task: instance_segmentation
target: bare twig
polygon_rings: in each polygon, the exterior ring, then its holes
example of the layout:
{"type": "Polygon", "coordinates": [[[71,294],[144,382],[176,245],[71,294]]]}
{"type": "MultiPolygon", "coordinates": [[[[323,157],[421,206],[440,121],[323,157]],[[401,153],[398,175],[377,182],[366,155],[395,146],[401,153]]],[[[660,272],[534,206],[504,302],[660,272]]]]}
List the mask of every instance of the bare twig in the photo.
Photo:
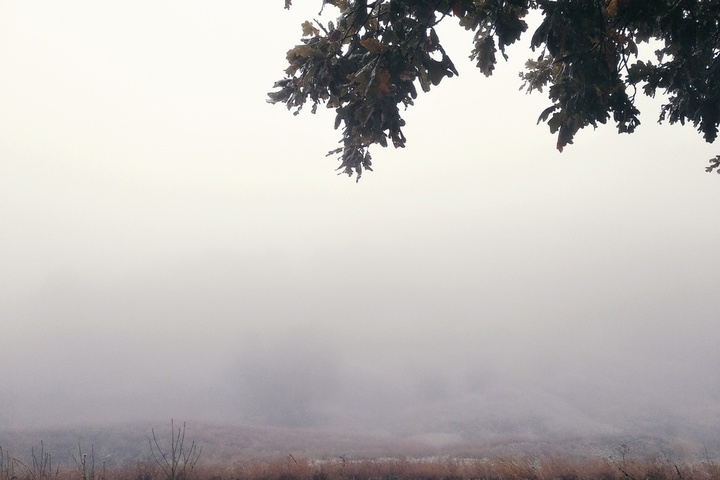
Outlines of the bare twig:
{"type": "Polygon", "coordinates": [[[202,447],[198,448],[193,440],[187,452],[184,450],[186,425],[185,423],[175,431],[174,422],[171,418],[171,434],[169,451],[163,449],[159,444],[153,428],[152,431],[152,439],[149,439],[151,453],[155,461],[161,468],[167,480],[185,480],[193,470],[202,452],[202,447]]]}

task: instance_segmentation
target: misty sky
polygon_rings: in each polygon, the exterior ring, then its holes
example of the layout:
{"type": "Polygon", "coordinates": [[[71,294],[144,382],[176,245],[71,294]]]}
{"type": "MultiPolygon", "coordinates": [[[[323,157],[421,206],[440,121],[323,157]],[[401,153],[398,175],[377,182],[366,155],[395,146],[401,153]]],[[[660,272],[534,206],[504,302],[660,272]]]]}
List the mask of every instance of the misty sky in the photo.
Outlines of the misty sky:
{"type": "Polygon", "coordinates": [[[402,150],[373,148],[374,168],[359,181],[335,174],[336,159],[324,156],[340,140],[331,111],[295,116],[264,101],[274,81],[282,78],[286,52],[299,40],[301,21],[318,16],[320,1],[298,0],[289,12],[280,1],[2,1],[0,12],[0,426],[18,427],[176,418],[298,426],[340,425],[404,432],[462,431],[465,436],[503,428],[612,432],[621,427],[616,418],[655,415],[686,425],[720,425],[720,307],[718,303],[720,177],[703,172],[708,159],[720,152],[689,127],[656,125],[660,99],[640,101],[643,124],[633,136],[618,136],[612,126],[581,132],[562,155],[538,115],[550,102],[541,94],[525,95],[516,74],[530,55],[525,40],[490,80],[469,62],[470,36],[454,27],[439,33],[461,74],[422,96],[406,114],[408,146],[402,150]]]}

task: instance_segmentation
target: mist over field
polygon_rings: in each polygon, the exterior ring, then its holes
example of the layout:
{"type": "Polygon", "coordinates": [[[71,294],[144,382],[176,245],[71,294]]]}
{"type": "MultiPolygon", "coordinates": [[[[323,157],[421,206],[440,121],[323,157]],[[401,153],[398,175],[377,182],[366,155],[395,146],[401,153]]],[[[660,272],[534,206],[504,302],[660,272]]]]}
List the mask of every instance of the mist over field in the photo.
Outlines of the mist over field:
{"type": "Polygon", "coordinates": [[[0,394],[0,447],[21,433],[138,425],[145,448],[147,425],[167,426],[170,418],[193,425],[234,426],[285,432],[325,431],[439,445],[574,439],[599,439],[611,446],[651,436],[686,445],[689,450],[720,452],[720,305],[717,301],[720,179],[703,171],[705,161],[718,153],[691,129],[654,125],[659,102],[643,103],[644,123],[633,136],[618,136],[610,127],[582,133],[560,157],[546,128],[534,124],[547,99],[518,92],[517,74],[528,53],[519,47],[494,79],[483,78],[466,59],[470,41],[458,33],[445,32],[462,75],[424,95],[408,113],[406,150],[374,150],[374,169],[359,182],[334,175],[335,159],[324,154],[337,144],[331,111],[295,116],[264,101],[274,81],[282,77],[285,52],[300,38],[300,21],[317,15],[316,1],[284,12],[281,2],[259,2],[252,21],[239,2],[125,2],[122,8],[71,0],[0,5],[0,102],[0,394]]]}
{"type": "MultiPolygon", "coordinates": [[[[537,439],[553,436],[619,437],[648,434],[713,444],[717,433],[720,390],[713,296],[702,298],[703,284],[686,287],[687,304],[673,304],[671,290],[683,288],[669,278],[637,285],[630,295],[622,292],[635,282],[613,285],[611,276],[593,292],[565,284],[564,276],[583,277],[583,272],[568,272],[553,280],[551,268],[542,271],[549,277],[545,285],[524,277],[521,265],[515,272],[491,268],[491,277],[507,275],[508,285],[493,286],[481,269],[475,273],[467,257],[449,251],[425,262],[407,255],[377,263],[372,252],[362,261],[316,252],[315,268],[267,255],[250,258],[212,253],[190,259],[181,266],[165,266],[112,282],[88,282],[70,273],[57,273],[35,293],[4,307],[3,316],[13,320],[2,339],[2,424],[10,429],[109,425],[143,421],[163,426],[170,417],[217,424],[334,429],[448,442],[508,437],[537,439]],[[451,272],[466,271],[463,282],[449,284],[451,272]],[[384,278],[371,276],[373,268],[386,268],[384,278]],[[341,272],[354,272],[356,277],[340,283],[341,272]],[[513,302],[516,292],[524,292],[525,302],[513,302]]],[[[643,265],[647,272],[630,272],[635,275],[660,276],[653,266],[643,265]]],[[[491,264],[492,259],[479,252],[473,263],[491,264]]]]}

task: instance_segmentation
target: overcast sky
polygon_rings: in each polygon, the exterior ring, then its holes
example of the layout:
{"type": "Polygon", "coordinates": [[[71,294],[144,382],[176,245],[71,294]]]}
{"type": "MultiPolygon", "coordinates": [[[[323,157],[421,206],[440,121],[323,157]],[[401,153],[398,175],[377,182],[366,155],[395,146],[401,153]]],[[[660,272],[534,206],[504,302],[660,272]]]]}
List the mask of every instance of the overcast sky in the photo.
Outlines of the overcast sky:
{"type": "Polygon", "coordinates": [[[488,429],[487,418],[533,423],[549,417],[544,429],[585,428],[612,432],[616,412],[655,412],[687,422],[720,425],[720,307],[718,303],[720,177],[703,172],[708,159],[720,152],[689,127],[656,125],[660,101],[641,101],[643,123],[635,134],[619,136],[611,126],[581,132],[561,155],[554,148],[556,139],[535,119],[549,103],[543,94],[520,93],[518,72],[530,54],[524,41],[488,80],[468,60],[470,37],[457,28],[441,29],[441,38],[461,73],[422,97],[406,114],[407,149],[373,149],[374,169],[359,181],[335,174],[336,159],[324,156],[340,140],[331,110],[292,116],[283,106],[266,104],[266,94],[285,69],[285,53],[299,40],[301,21],[318,16],[319,0],[301,0],[288,12],[281,1],[1,1],[0,13],[0,426],[18,427],[172,417],[303,426],[336,424],[417,430],[488,429]]]}

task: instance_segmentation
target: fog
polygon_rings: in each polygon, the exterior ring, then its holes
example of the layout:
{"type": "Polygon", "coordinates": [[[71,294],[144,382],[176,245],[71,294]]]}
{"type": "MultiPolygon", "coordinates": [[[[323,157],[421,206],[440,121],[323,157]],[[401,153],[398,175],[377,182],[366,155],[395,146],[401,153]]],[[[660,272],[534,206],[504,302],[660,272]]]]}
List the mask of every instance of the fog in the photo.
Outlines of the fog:
{"type": "Polygon", "coordinates": [[[470,440],[503,434],[665,435],[713,444],[720,426],[720,308],[717,301],[720,179],[703,171],[706,160],[718,153],[691,129],[654,124],[661,100],[643,101],[643,124],[633,136],[618,136],[611,126],[583,132],[561,156],[553,148],[555,139],[535,119],[548,100],[518,92],[517,72],[529,53],[518,47],[492,80],[481,76],[467,59],[469,38],[451,29],[441,34],[462,73],[421,98],[407,113],[407,149],[374,151],[374,169],[359,182],[334,174],[335,160],[324,155],[337,144],[332,112],[291,116],[283,107],[265,104],[266,93],[282,74],[285,52],[299,39],[301,21],[316,16],[317,2],[298,2],[288,13],[279,2],[254,2],[252,12],[237,2],[125,2],[120,8],[80,1],[3,3],[0,10],[0,201],[0,428],[16,429],[185,419],[219,424],[322,428],[411,437],[435,434],[470,440]]]}

